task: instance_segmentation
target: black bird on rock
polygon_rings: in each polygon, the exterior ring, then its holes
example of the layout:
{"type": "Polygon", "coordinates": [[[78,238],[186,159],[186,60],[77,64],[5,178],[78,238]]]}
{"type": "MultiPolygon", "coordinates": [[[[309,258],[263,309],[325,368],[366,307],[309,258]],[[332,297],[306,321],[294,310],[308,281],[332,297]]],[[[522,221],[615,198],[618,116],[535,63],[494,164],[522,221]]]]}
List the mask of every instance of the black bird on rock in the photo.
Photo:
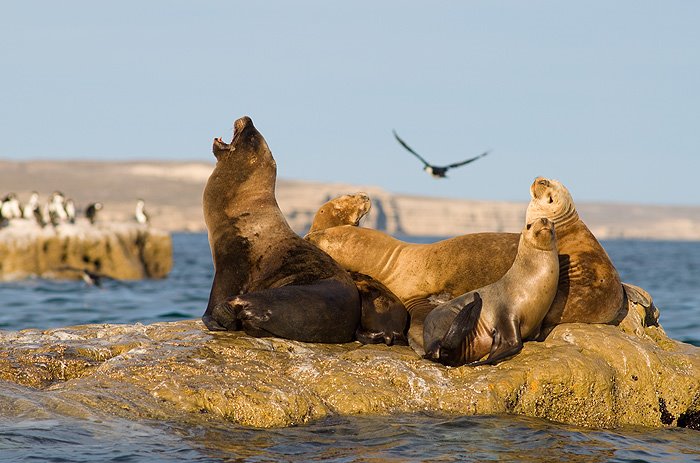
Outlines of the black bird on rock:
{"type": "Polygon", "coordinates": [[[475,157],[445,166],[436,166],[429,163],[402,140],[394,129],[393,133],[398,142],[406,149],[420,160],[424,165],[424,170],[435,178],[446,178],[446,172],[450,169],[465,165],[487,155],[491,151],[487,151],[475,157]]]}

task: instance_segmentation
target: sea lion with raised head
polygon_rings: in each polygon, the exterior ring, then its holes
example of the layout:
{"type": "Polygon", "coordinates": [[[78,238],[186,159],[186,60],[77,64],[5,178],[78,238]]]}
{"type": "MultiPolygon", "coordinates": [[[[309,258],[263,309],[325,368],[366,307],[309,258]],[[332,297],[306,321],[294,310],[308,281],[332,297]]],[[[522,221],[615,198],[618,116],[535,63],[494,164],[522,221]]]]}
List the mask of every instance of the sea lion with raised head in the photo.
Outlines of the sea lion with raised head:
{"type": "MultiPolygon", "coordinates": [[[[328,253],[346,269],[368,275],[382,283],[402,301],[410,313],[409,341],[417,352],[422,353],[423,321],[435,305],[430,299],[435,296],[443,296],[444,301],[497,281],[502,277],[514,262],[519,240],[519,233],[479,233],[464,235],[430,244],[411,244],[396,239],[380,231],[360,227],[344,225],[310,233],[306,238],[328,253]]],[[[623,304],[622,287],[617,271],[602,247],[578,216],[569,192],[557,181],[538,177],[531,186],[531,201],[528,207],[529,217],[546,217],[555,223],[560,261],[559,289],[552,307],[553,315],[545,318],[540,338],[544,337],[556,324],[566,322],[612,323],[623,304]],[[545,190],[552,195],[545,198],[545,190]]]]}
{"type": "Polygon", "coordinates": [[[359,296],[351,277],[327,254],[301,238],[290,228],[280,210],[275,197],[276,163],[266,142],[247,116],[235,121],[233,141],[229,144],[219,138],[214,140],[213,149],[217,162],[204,190],[203,207],[215,272],[207,308],[202,318],[210,330],[243,330],[252,336],[273,336],[308,342],[342,343],[353,340],[361,312],[359,296]]]}
{"type": "Polygon", "coordinates": [[[526,214],[526,222],[538,217],[547,217],[555,223],[560,266],[560,279],[559,290],[543,322],[543,338],[557,324],[570,322],[599,323],[611,323],[616,319],[619,312],[623,307],[624,293],[619,274],[602,246],[578,215],[572,198],[567,188],[557,180],[537,177],[530,188],[531,198],[526,214]]]}
{"type": "MultiPolygon", "coordinates": [[[[408,325],[408,314],[402,302],[382,284],[369,276],[360,273],[350,272],[360,295],[362,311],[360,324],[356,332],[356,339],[364,344],[384,343],[388,345],[398,344],[407,345],[406,332],[408,325]]],[[[371,201],[366,193],[358,193],[342,195],[329,200],[320,207],[314,217],[310,233],[336,226],[345,225],[358,225],[361,219],[368,214],[371,208],[371,201]]]]}
{"type": "Polygon", "coordinates": [[[317,210],[310,228],[309,233],[340,225],[352,225],[357,226],[362,218],[371,210],[371,202],[369,196],[365,193],[359,192],[352,194],[347,194],[336,197],[326,202],[317,210]]]}
{"type": "Polygon", "coordinates": [[[427,315],[424,324],[424,342],[426,357],[450,366],[492,364],[518,353],[523,348],[523,342],[537,337],[543,320],[556,294],[559,275],[559,264],[554,225],[548,218],[540,218],[526,225],[520,236],[517,254],[512,266],[498,281],[460,296],[438,306],[427,315]],[[487,353],[489,358],[480,361],[487,353]]]}

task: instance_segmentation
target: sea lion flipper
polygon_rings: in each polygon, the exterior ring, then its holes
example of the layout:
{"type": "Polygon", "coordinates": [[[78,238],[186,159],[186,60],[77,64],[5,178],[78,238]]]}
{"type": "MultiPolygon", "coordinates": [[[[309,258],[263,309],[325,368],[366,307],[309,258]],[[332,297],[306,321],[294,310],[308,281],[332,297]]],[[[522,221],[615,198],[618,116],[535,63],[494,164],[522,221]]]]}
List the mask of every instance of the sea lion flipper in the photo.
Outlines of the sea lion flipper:
{"type": "Polygon", "coordinates": [[[441,340],[441,346],[445,349],[452,351],[458,349],[470,333],[472,333],[476,327],[480,316],[483,303],[479,293],[474,293],[474,300],[468,304],[463,308],[460,311],[452,322],[448,330],[441,340]]]}
{"type": "Polygon", "coordinates": [[[493,333],[493,342],[489,355],[485,360],[469,363],[468,366],[493,365],[502,360],[518,353],[522,350],[523,346],[519,328],[516,323],[516,320],[511,320],[500,325],[493,333]]]}

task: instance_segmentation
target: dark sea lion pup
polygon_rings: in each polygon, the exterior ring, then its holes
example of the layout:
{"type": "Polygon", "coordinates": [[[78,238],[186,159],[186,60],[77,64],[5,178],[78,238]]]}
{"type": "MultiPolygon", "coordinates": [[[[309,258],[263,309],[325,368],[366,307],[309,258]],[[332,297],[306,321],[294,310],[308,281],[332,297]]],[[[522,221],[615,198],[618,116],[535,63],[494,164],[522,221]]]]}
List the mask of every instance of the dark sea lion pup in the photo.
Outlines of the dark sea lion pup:
{"type": "MultiPolygon", "coordinates": [[[[364,344],[384,343],[388,345],[407,345],[406,332],[408,328],[408,313],[402,302],[385,286],[378,281],[366,275],[355,272],[350,272],[360,296],[362,309],[361,321],[356,333],[356,340],[364,344]]],[[[371,202],[366,193],[358,193],[342,195],[332,199],[323,204],[316,213],[309,233],[315,232],[336,226],[347,225],[357,226],[361,219],[371,210],[371,202]]]]}
{"type": "Polygon", "coordinates": [[[276,164],[266,142],[247,116],[235,121],[233,141],[229,144],[215,138],[213,149],[217,162],[204,190],[203,205],[215,272],[208,305],[202,319],[210,330],[242,330],[253,336],[274,336],[308,342],[342,343],[352,341],[360,319],[360,301],[353,279],[331,257],[293,232],[281,212],[275,198],[276,164]]]}
{"type": "Polygon", "coordinates": [[[496,282],[460,296],[438,306],[427,315],[424,324],[424,345],[426,349],[426,357],[453,366],[468,364],[472,366],[494,363],[516,354],[522,349],[524,340],[534,339],[538,336],[542,322],[557,292],[559,265],[554,224],[546,218],[540,218],[527,225],[521,234],[515,259],[510,269],[496,282]],[[485,354],[489,354],[485,360],[479,361],[485,354]]]}

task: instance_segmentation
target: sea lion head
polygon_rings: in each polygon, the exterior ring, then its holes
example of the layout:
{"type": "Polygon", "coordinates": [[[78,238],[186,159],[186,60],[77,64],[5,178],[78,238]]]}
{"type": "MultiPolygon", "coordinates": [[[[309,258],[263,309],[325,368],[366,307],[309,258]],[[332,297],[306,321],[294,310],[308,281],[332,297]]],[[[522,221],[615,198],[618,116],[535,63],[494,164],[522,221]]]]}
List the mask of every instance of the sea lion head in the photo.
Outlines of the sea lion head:
{"type": "Polygon", "coordinates": [[[213,141],[213,152],[217,160],[216,165],[208,180],[203,193],[203,205],[205,221],[209,230],[224,225],[221,217],[226,216],[230,218],[243,214],[249,215],[251,210],[259,211],[260,205],[276,205],[274,193],[276,180],[276,163],[264,138],[258,131],[249,117],[245,116],[235,121],[232,143],[226,143],[219,137],[213,141]]]}
{"type": "Polygon", "coordinates": [[[213,152],[217,160],[217,164],[224,163],[230,168],[236,165],[238,171],[247,171],[260,170],[273,171],[276,175],[276,165],[271,152],[264,138],[255,127],[250,117],[244,116],[234,122],[234,133],[231,143],[225,143],[221,137],[214,139],[213,146],[213,152]]]}
{"type": "Polygon", "coordinates": [[[342,195],[332,199],[323,204],[318,210],[315,216],[311,227],[309,233],[325,229],[336,226],[345,225],[357,226],[359,222],[369,211],[371,207],[371,202],[369,197],[366,193],[358,192],[358,193],[342,195]]]}
{"type": "Polygon", "coordinates": [[[552,250],[556,250],[556,237],[554,223],[546,217],[542,217],[536,219],[526,225],[521,234],[521,239],[532,247],[536,249],[548,251],[552,250]]]}
{"type": "Polygon", "coordinates": [[[540,217],[545,217],[551,220],[557,225],[570,220],[574,220],[578,218],[573,200],[567,188],[559,181],[542,177],[537,177],[534,181],[530,188],[531,201],[528,206],[526,214],[526,223],[532,223],[536,219],[540,217]]]}

